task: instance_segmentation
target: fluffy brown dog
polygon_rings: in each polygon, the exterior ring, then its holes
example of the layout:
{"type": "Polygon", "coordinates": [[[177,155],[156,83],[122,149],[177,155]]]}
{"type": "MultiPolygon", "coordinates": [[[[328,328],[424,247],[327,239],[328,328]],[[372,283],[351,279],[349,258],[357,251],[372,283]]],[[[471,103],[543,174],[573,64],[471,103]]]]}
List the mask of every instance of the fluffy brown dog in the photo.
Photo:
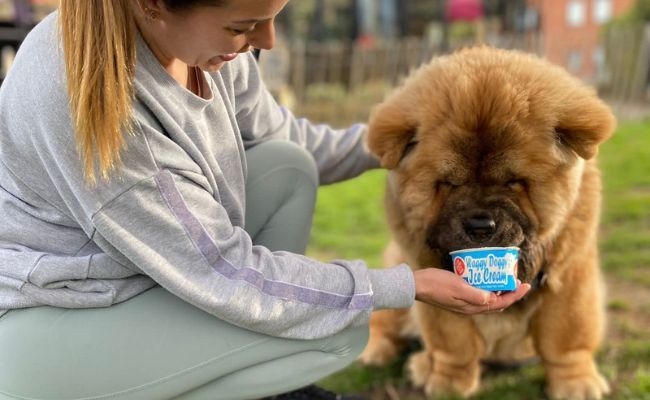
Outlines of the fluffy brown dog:
{"type": "Polygon", "coordinates": [[[469,396],[479,389],[481,360],[514,361],[537,354],[545,367],[548,393],[552,398],[599,399],[610,390],[593,360],[604,330],[603,291],[599,269],[597,237],[601,198],[600,174],[595,160],[599,145],[615,130],[615,117],[593,91],[563,70],[534,56],[517,52],[480,47],[441,57],[420,68],[373,111],[367,144],[388,171],[386,201],[387,217],[394,241],[388,250],[390,265],[404,260],[415,269],[431,267],[450,269],[448,252],[459,249],[492,246],[519,246],[521,251],[517,277],[535,286],[525,299],[501,313],[464,316],[418,302],[411,311],[376,311],[371,321],[371,339],[360,360],[368,364],[384,364],[399,352],[410,317],[416,322],[425,350],[412,356],[408,364],[412,380],[429,394],[454,392],[469,396]]]}

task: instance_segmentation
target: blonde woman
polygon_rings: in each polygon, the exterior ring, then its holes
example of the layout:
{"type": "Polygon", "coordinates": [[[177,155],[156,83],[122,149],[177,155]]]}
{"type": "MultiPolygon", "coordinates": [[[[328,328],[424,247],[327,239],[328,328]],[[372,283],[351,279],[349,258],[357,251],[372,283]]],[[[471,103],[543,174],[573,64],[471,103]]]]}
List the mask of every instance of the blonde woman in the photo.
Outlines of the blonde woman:
{"type": "Polygon", "coordinates": [[[319,262],[301,255],[307,246],[317,185],[351,178],[379,164],[363,147],[363,124],[339,131],[298,119],[274,102],[261,81],[250,48],[271,49],[274,41],[273,21],[288,0],[62,0],[58,11],[39,24],[24,41],[0,94],[0,398],[61,399],[252,399],[287,392],[278,398],[337,398],[308,384],[350,364],[366,345],[368,316],[373,309],[409,307],[416,298],[468,314],[504,308],[525,294],[527,284],[512,294],[497,296],[472,288],[450,273],[435,269],[412,272],[407,265],[372,270],[362,261],[319,262]]]}

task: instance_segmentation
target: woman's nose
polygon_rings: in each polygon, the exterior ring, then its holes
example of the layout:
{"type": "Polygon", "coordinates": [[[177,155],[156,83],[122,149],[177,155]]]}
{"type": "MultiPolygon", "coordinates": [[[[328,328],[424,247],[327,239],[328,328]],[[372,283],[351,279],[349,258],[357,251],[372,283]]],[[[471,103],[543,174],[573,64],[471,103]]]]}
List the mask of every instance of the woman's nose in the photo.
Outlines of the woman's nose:
{"type": "Polygon", "coordinates": [[[273,21],[269,20],[258,24],[254,30],[248,34],[248,44],[256,48],[265,50],[269,50],[273,48],[275,43],[275,29],[273,21]]]}

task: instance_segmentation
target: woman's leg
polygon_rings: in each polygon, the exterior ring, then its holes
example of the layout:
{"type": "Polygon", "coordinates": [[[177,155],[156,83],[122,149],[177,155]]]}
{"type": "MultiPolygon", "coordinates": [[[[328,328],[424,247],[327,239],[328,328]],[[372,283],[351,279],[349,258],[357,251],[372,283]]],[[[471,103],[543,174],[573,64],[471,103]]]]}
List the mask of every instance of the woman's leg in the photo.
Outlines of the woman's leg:
{"type": "Polygon", "coordinates": [[[304,254],[309,241],[315,202],[318,186],[318,175],[315,163],[310,153],[291,142],[277,140],[260,144],[247,151],[248,173],[246,192],[246,230],[251,236],[255,244],[263,245],[272,250],[284,250],[304,254]]]}
{"type": "MultiPolygon", "coordinates": [[[[0,398],[61,399],[167,399],[175,397],[189,399],[250,399],[290,390],[306,385],[350,364],[362,350],[367,340],[367,327],[350,329],[327,339],[307,341],[273,338],[230,325],[198,309],[157,287],[123,303],[104,309],[74,310],[44,307],[12,311],[0,318],[0,398]]],[[[285,143],[269,142],[250,150],[249,181],[249,204],[261,206],[248,210],[247,226],[257,244],[267,244],[274,249],[304,250],[311,225],[315,191],[315,170],[313,164],[304,171],[306,161],[309,166],[309,156],[296,146],[285,143]]]]}
{"type": "Polygon", "coordinates": [[[182,301],[160,287],[156,287],[123,303],[104,309],[71,310],[48,307],[42,307],[8,312],[0,321],[0,398],[21,399],[168,399],[186,395],[193,399],[249,399],[289,390],[305,385],[347,365],[355,359],[366,339],[366,329],[352,329],[330,338],[312,341],[287,340],[270,337],[232,326],[182,301]]]}

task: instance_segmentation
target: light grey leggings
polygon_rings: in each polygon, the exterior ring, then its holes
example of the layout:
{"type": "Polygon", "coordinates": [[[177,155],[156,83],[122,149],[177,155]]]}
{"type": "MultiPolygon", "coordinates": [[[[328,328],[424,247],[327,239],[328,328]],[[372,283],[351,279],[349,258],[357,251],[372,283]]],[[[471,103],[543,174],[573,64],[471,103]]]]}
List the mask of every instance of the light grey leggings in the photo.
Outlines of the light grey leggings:
{"type": "MultiPolygon", "coordinates": [[[[253,399],[298,388],[322,378],[349,365],[363,349],[367,340],[367,327],[355,328],[321,340],[286,340],[262,335],[230,325],[184,302],[157,286],[121,304],[107,308],[75,310],[45,307],[11,311],[0,318],[0,399],[206,399],[253,399]]],[[[314,161],[307,152],[288,142],[273,141],[256,146],[247,152],[249,175],[247,187],[247,230],[257,243],[276,249],[304,252],[308,241],[317,185],[317,178],[314,161]]]]}

